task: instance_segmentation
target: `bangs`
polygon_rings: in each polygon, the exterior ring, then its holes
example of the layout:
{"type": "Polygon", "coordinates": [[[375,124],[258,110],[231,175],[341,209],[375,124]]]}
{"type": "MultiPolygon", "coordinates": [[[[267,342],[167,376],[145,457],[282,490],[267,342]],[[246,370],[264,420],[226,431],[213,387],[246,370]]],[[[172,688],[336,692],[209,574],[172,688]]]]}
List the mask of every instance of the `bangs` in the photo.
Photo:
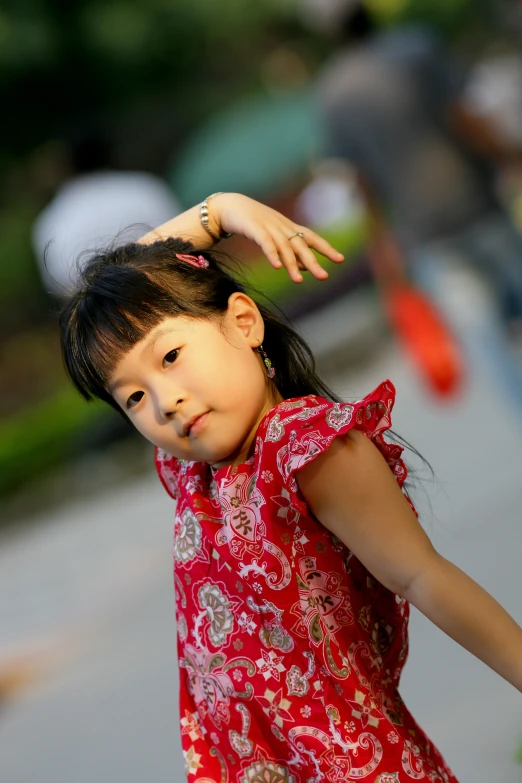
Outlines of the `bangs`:
{"type": "Polygon", "coordinates": [[[158,276],[151,277],[146,271],[127,266],[113,266],[105,269],[103,274],[89,284],[87,290],[75,295],[63,316],[62,347],[66,369],[73,383],[87,400],[97,397],[112,403],[112,398],[107,389],[108,379],[121,358],[166,317],[180,315],[187,315],[189,311],[172,289],[172,276],[169,285],[158,276]]]}

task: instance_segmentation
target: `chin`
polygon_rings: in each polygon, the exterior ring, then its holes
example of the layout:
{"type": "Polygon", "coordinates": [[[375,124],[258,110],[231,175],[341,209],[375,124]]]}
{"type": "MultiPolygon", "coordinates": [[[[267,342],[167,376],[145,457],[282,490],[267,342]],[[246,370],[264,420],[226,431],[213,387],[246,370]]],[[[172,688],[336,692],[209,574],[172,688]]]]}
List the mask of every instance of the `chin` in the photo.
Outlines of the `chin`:
{"type": "Polygon", "coordinates": [[[222,467],[228,464],[233,463],[236,458],[235,453],[225,452],[219,452],[221,453],[208,454],[201,460],[211,465],[216,466],[222,467]]]}
{"type": "Polygon", "coordinates": [[[238,456],[240,452],[240,444],[223,444],[223,446],[221,447],[205,450],[199,459],[213,465],[223,463],[232,463],[238,456]]]}

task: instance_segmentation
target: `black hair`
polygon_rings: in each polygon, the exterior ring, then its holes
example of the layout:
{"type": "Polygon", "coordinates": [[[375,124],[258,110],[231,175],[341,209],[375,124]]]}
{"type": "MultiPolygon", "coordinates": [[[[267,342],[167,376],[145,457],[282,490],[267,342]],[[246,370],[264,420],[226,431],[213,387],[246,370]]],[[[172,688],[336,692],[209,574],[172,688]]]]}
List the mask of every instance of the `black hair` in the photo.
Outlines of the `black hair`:
{"type": "MultiPolygon", "coordinates": [[[[216,319],[225,314],[230,296],[235,292],[248,293],[247,288],[208,252],[198,250],[189,242],[173,238],[146,245],[133,243],[92,256],[80,272],[79,289],[64,306],[60,318],[62,348],[65,366],[70,379],[86,400],[100,398],[121,412],[123,411],[107,390],[108,379],[120,359],[166,317],[181,316],[203,319],[216,319]],[[177,258],[177,254],[203,255],[210,265],[203,271],[177,258]]],[[[263,347],[276,369],[275,378],[271,381],[284,399],[313,394],[337,401],[341,401],[317,375],[312,351],[302,337],[286,322],[271,310],[256,302],[264,323],[263,347]]]]}

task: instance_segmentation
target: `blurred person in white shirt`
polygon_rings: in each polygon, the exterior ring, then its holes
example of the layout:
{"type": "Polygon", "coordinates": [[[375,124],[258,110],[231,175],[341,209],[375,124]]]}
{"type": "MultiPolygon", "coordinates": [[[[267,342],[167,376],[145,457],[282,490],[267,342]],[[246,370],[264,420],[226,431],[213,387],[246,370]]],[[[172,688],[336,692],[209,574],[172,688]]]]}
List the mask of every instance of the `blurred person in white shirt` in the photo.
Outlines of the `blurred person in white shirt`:
{"type": "Polygon", "coordinates": [[[97,131],[87,131],[70,145],[71,167],[74,175],[61,186],[51,201],[38,216],[32,227],[32,241],[41,276],[46,290],[56,296],[63,296],[75,286],[76,271],[83,255],[88,258],[89,251],[134,241],[148,228],[165,222],[181,212],[180,205],[166,182],[154,174],[138,171],[120,171],[112,167],[113,161],[111,146],[108,136],[97,131]]]}

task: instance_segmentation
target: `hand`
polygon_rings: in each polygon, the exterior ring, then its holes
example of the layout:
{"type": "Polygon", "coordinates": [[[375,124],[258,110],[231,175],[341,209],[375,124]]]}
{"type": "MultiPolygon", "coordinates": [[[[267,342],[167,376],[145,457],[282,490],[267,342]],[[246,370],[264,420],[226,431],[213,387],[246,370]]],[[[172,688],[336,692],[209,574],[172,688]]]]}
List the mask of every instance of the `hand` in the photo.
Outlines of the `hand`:
{"type": "Polygon", "coordinates": [[[242,235],[256,243],[261,249],[274,268],[285,267],[291,279],[298,284],[304,280],[299,270],[309,270],[315,278],[322,280],[328,278],[328,272],[321,267],[311,249],[315,250],[334,263],[341,263],[345,257],[330,245],[327,241],[311,230],[292,221],[277,211],[246,196],[234,193],[223,193],[209,201],[209,219],[217,225],[216,234],[219,230],[242,235]],[[304,236],[295,236],[298,232],[304,236]]]}

